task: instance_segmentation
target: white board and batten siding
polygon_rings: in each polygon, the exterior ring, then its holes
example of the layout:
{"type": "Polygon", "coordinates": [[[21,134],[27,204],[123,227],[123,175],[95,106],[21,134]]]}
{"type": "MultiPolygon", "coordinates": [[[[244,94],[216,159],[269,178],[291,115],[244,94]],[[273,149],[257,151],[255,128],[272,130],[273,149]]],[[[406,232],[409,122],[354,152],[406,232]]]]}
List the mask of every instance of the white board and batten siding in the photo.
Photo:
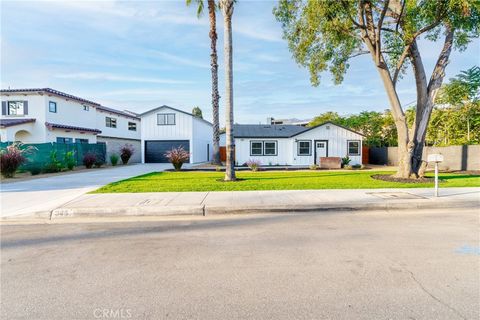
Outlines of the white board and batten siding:
{"type": "Polygon", "coordinates": [[[212,150],[211,143],[213,133],[211,124],[207,121],[197,118],[191,114],[177,109],[166,106],[163,106],[146,112],[141,115],[141,133],[142,155],[142,162],[145,162],[145,141],[168,141],[189,140],[190,163],[207,162],[211,157],[212,150]],[[158,114],[175,114],[175,124],[171,125],[159,125],[157,120],[158,114]],[[209,150],[207,153],[207,146],[209,150]]]}
{"type": "Polygon", "coordinates": [[[294,137],[294,154],[292,164],[297,165],[306,165],[314,163],[315,146],[314,142],[315,140],[319,141],[324,140],[328,141],[328,157],[340,157],[342,158],[348,156],[351,160],[350,164],[362,164],[362,144],[363,136],[347,129],[330,123],[325,124],[299,134],[294,137]],[[312,151],[310,156],[298,156],[297,149],[298,142],[303,140],[310,140],[312,143],[312,151]],[[348,155],[348,145],[348,141],[360,141],[359,154],[357,155],[348,155]]]}
{"type": "Polygon", "coordinates": [[[362,144],[363,136],[348,129],[329,123],[316,127],[288,138],[235,138],[236,162],[239,166],[245,163],[249,160],[255,160],[260,161],[262,165],[292,165],[307,166],[319,162],[315,160],[315,152],[316,142],[327,142],[328,149],[327,154],[328,157],[342,157],[349,156],[352,165],[362,163],[362,144]],[[277,145],[277,155],[273,156],[251,156],[250,144],[255,141],[262,141],[267,142],[272,141],[276,141],[277,145]],[[310,155],[298,155],[298,145],[300,141],[310,141],[310,155]],[[353,155],[348,154],[348,141],[359,141],[359,155],[353,155]]]}

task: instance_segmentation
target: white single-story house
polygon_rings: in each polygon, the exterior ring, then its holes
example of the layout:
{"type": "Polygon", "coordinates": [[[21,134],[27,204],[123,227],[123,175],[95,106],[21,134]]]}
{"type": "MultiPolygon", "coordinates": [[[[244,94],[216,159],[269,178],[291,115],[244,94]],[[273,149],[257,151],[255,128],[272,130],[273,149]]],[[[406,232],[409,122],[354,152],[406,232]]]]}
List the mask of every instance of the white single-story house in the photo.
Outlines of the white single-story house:
{"type": "MultiPolygon", "coordinates": [[[[235,161],[237,165],[242,165],[249,160],[258,160],[263,165],[294,165],[303,166],[315,164],[319,164],[320,157],[349,157],[352,165],[362,163],[362,145],[363,135],[349,129],[329,122],[313,127],[305,127],[297,125],[250,125],[238,124],[234,125],[235,153],[235,161]]],[[[225,146],[225,135],[224,132],[221,136],[221,146],[225,146]]]]}
{"type": "Polygon", "coordinates": [[[210,161],[212,152],[212,139],[213,131],[211,123],[190,113],[164,105],[160,107],[150,110],[139,115],[142,124],[141,129],[142,163],[164,163],[168,162],[165,153],[170,150],[181,146],[190,153],[189,163],[197,163],[210,161]]]}

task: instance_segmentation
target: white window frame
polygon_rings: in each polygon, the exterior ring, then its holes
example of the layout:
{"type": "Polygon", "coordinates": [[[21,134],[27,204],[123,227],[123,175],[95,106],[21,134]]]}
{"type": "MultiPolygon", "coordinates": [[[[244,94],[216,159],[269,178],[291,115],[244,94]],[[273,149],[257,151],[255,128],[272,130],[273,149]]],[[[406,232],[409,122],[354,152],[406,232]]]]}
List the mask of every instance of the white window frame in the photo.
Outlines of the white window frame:
{"type": "Polygon", "coordinates": [[[176,123],[176,114],[174,113],[158,113],[157,116],[157,125],[175,125],[176,123]],[[173,123],[169,120],[172,120],[173,118],[173,123]],[[163,121],[160,121],[160,119],[163,119],[163,121]]]}
{"type": "Polygon", "coordinates": [[[17,116],[21,116],[25,115],[25,102],[23,101],[17,100],[15,101],[7,101],[7,113],[8,115],[17,116]],[[11,103],[16,104],[21,104],[21,108],[17,107],[14,109],[16,110],[15,113],[11,113],[10,110],[10,105],[11,103]],[[18,110],[21,110],[21,113],[18,112],[18,110]]]}

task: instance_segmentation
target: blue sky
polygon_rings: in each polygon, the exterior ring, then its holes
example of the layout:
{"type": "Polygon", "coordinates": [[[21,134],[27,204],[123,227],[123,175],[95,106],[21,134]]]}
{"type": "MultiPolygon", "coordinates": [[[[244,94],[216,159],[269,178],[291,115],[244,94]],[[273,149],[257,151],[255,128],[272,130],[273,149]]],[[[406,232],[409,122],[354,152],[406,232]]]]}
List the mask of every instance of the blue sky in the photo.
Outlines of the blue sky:
{"type": "MultiPolygon", "coordinates": [[[[201,107],[206,119],[211,120],[208,15],[197,20],[195,7],[186,7],[183,0],[173,1],[1,1],[1,88],[49,87],[95,101],[110,107],[140,112],[165,104],[188,111],[197,105],[201,107]]],[[[311,87],[307,70],[298,67],[292,59],[286,43],[281,37],[281,28],[272,13],[275,1],[251,1],[239,0],[234,11],[234,85],[235,121],[239,123],[264,123],[268,117],[283,118],[309,118],[326,111],[335,111],[341,114],[357,113],[363,110],[383,110],[388,107],[388,101],[378,76],[368,56],[358,57],[351,61],[351,67],[342,85],[335,86],[326,72],[323,76],[319,87],[311,87]]],[[[454,52],[447,70],[447,78],[479,63],[480,43],[477,38],[464,53],[454,52]]],[[[415,99],[414,83],[410,73],[399,85],[399,93],[402,101],[405,105],[415,99]]],[[[430,72],[440,49],[440,44],[422,43],[421,48],[426,68],[430,72]]],[[[220,13],[217,17],[219,40],[218,45],[220,68],[220,96],[224,95],[223,44],[223,20],[220,13]]],[[[223,124],[223,99],[221,99],[221,119],[223,124]]]]}

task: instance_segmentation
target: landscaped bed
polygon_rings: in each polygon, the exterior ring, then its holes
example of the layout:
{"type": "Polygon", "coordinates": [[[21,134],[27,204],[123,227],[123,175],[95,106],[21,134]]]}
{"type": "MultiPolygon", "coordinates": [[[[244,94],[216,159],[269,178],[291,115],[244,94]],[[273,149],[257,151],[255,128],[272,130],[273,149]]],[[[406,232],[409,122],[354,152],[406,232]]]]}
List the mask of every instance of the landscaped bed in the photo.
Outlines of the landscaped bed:
{"type": "MultiPolygon", "coordinates": [[[[402,183],[385,181],[373,179],[371,176],[375,174],[391,174],[395,172],[345,171],[304,171],[281,171],[237,172],[237,177],[241,181],[231,182],[223,182],[224,172],[156,172],[109,184],[93,192],[96,193],[152,192],[176,192],[199,191],[236,191],[259,190],[295,190],[318,189],[404,188],[432,187],[434,183],[402,183]]],[[[439,176],[441,180],[440,187],[480,187],[480,175],[475,175],[448,173],[441,173],[439,176]]],[[[432,177],[432,174],[427,174],[427,177],[432,177]]]]}

